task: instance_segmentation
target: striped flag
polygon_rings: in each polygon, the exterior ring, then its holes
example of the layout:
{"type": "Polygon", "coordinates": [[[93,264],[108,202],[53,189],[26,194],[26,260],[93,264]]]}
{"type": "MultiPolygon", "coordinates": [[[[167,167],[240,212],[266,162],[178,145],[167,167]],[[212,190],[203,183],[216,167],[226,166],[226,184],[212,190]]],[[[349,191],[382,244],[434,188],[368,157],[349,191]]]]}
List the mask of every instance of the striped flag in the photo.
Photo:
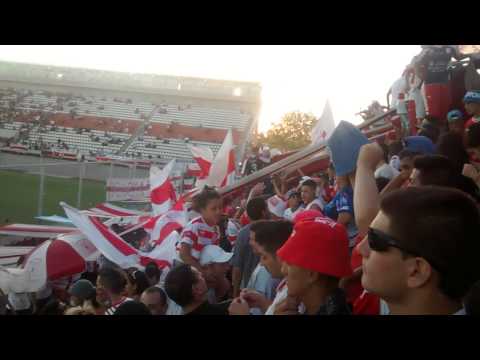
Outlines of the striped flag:
{"type": "Polygon", "coordinates": [[[109,229],[106,225],[102,223],[95,217],[90,217],[82,213],[78,210],[62,202],[60,204],[64,209],[67,216],[72,222],[104,256],[122,268],[127,268],[132,267],[143,268],[149,262],[153,261],[157,263],[160,268],[171,267],[173,262],[173,257],[160,257],[165,255],[161,254],[174,254],[172,249],[165,250],[159,255],[158,248],[155,252],[145,253],[135,248],[126,242],[119,236],[109,229]]]}
{"type": "Polygon", "coordinates": [[[150,167],[150,195],[152,207],[154,215],[158,215],[166,213],[176,202],[176,192],[170,180],[170,174],[175,164],[175,159],[173,159],[161,170],[155,166],[150,167]]]}
{"type": "Polygon", "coordinates": [[[232,131],[228,130],[227,134],[224,141],[215,158],[211,166],[209,175],[207,179],[206,185],[218,187],[218,188],[230,185],[234,183],[235,177],[235,159],[233,138],[232,131]]]}
{"type": "Polygon", "coordinates": [[[213,161],[214,157],[212,150],[208,147],[188,145],[189,148],[192,154],[194,159],[200,167],[201,173],[198,179],[203,179],[208,177],[213,161]]]}
{"type": "Polygon", "coordinates": [[[158,246],[174,231],[182,229],[187,223],[188,218],[186,210],[184,208],[184,204],[181,199],[171,210],[164,214],[153,217],[144,225],[144,229],[150,233],[150,242],[158,246]]]}

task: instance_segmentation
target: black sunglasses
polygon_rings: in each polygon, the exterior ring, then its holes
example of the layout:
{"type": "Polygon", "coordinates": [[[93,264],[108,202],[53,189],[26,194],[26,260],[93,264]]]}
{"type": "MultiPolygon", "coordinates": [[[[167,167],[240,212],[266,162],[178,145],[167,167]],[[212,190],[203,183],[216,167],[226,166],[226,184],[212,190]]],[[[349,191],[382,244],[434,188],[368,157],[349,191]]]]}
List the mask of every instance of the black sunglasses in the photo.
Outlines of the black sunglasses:
{"type": "Polygon", "coordinates": [[[432,267],[436,269],[437,271],[442,272],[442,267],[437,265],[439,264],[435,261],[433,261],[422,255],[417,252],[407,249],[399,244],[399,241],[395,238],[377,229],[369,228],[368,233],[368,242],[370,249],[379,252],[383,252],[387,251],[390,247],[394,247],[406,253],[416,257],[421,257],[428,261],[432,267]]]}

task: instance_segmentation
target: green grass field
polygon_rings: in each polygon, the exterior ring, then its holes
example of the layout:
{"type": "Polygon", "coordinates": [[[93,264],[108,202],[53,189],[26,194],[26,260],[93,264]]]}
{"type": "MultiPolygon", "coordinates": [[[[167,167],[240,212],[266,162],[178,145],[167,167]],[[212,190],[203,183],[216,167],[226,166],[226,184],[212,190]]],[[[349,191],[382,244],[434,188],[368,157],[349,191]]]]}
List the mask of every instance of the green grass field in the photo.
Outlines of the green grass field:
{"type": "MultiPolygon", "coordinates": [[[[0,173],[0,225],[5,224],[6,220],[10,223],[29,223],[33,224],[40,223],[33,217],[37,216],[38,206],[38,196],[40,180],[40,176],[32,174],[2,170],[0,173]]],[[[45,176],[44,189],[43,212],[43,216],[56,215],[65,216],[63,209],[60,207],[59,202],[64,201],[73,206],[77,207],[78,179],[74,179],[60,178],[45,176]]],[[[91,180],[84,180],[82,190],[82,199],[80,208],[84,209],[92,207],[97,204],[105,201],[105,183],[91,180]]]]}

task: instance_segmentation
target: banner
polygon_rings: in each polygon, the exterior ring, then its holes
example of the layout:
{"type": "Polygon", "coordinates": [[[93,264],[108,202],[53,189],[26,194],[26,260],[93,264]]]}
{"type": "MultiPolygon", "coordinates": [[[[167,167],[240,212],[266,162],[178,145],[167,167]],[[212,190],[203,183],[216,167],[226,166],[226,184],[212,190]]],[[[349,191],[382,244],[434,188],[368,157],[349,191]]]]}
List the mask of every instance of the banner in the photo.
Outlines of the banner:
{"type": "Polygon", "coordinates": [[[116,201],[137,200],[137,201],[149,199],[150,195],[150,187],[148,178],[136,178],[132,179],[118,178],[112,178],[107,180],[107,201],[116,201]]]}

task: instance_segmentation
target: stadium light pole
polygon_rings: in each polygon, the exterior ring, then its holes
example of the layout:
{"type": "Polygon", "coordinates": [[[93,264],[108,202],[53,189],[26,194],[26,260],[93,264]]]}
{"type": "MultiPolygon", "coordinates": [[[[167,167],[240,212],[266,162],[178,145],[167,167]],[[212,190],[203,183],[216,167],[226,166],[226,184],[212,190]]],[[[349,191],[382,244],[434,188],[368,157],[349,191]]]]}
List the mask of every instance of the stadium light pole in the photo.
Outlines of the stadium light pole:
{"type": "Polygon", "coordinates": [[[41,151],[40,156],[40,181],[39,188],[38,209],[38,216],[42,216],[43,212],[43,204],[44,190],[44,186],[45,168],[43,160],[43,155],[41,151]]]}
{"type": "Polygon", "coordinates": [[[81,209],[81,202],[82,192],[83,182],[83,178],[85,175],[85,170],[86,164],[85,162],[81,162],[79,169],[79,181],[77,197],[77,208],[80,209],[81,209]]]}

